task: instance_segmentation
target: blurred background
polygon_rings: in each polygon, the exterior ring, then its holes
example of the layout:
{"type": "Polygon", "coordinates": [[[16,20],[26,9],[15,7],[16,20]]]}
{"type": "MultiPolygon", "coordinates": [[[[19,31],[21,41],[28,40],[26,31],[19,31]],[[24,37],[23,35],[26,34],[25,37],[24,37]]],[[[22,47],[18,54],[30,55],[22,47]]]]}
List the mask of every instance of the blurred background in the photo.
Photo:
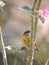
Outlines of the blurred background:
{"type": "MultiPolygon", "coordinates": [[[[29,6],[30,8],[32,8],[34,2],[34,0],[3,0],[7,6],[8,3],[11,3],[12,5],[11,7],[10,6],[9,7],[8,6],[7,7],[5,6],[5,12],[4,13],[6,13],[7,15],[10,15],[10,18],[7,17],[7,19],[6,22],[2,25],[3,39],[4,39],[4,42],[6,47],[7,45],[12,45],[12,44],[15,45],[15,46],[20,47],[23,46],[22,38],[24,31],[29,30],[31,29],[31,18],[29,14],[23,11],[21,11],[18,8],[22,4],[29,6]],[[9,14],[8,12],[10,12],[9,14]],[[6,10],[6,9],[8,9],[6,10]],[[7,13],[8,13],[8,14],[7,13]],[[11,14],[11,15],[10,14],[11,14]]],[[[36,59],[39,61],[39,65],[44,65],[45,61],[48,59],[49,56],[49,16],[45,18],[45,23],[44,24],[40,20],[38,20],[38,26],[37,26],[37,41],[38,41],[38,45],[41,50],[40,51],[38,54],[36,54],[36,59]],[[44,60],[44,63],[43,60],[44,60]]],[[[42,0],[41,6],[40,9],[49,9],[49,0],[42,0]]],[[[1,20],[1,18],[0,18],[0,22],[4,20],[1,20]]],[[[4,15],[4,14],[3,14],[4,15]]],[[[37,65],[38,65],[38,64],[37,65]]]]}
{"type": "MultiPolygon", "coordinates": [[[[15,1],[11,0],[2,0],[7,3],[6,4],[8,3],[5,1],[9,1],[7,2],[14,4],[12,5],[14,6],[10,7],[9,8],[10,14],[7,15],[10,15],[11,14],[10,18],[8,19],[6,23],[4,23],[3,30],[3,34],[5,45],[9,45],[13,44],[17,46],[19,46],[23,45],[22,42],[22,40],[21,39],[24,32],[24,31],[29,30],[31,29],[31,25],[30,27],[31,22],[31,18],[29,14],[24,12],[25,11],[21,11],[17,8],[22,4],[27,5],[31,8],[32,8],[34,0],[13,0],[15,1]]],[[[41,40],[41,37],[47,36],[47,35],[49,31],[49,21],[48,23],[49,19],[49,16],[48,18],[47,16],[46,21],[43,25],[39,19],[37,30],[38,28],[37,32],[39,29],[39,32],[37,33],[40,37],[41,40]]],[[[43,0],[41,4],[40,10],[41,9],[48,9],[49,7],[49,0],[43,0]]],[[[9,7],[7,5],[7,7],[5,7],[5,9],[9,7]]],[[[4,12],[8,13],[8,8],[7,11],[4,12]]],[[[48,40],[47,37],[46,39],[48,40]]]]}

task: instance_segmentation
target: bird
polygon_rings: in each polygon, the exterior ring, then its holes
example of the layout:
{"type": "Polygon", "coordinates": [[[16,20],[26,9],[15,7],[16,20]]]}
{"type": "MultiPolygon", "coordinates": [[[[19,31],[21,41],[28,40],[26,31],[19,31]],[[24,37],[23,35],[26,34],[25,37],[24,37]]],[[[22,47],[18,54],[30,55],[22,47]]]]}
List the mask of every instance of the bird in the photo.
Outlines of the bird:
{"type": "Polygon", "coordinates": [[[26,30],[23,34],[22,39],[24,47],[27,49],[30,47],[30,35],[29,37],[30,33],[30,30],[26,30]]]}
{"type": "MultiPolygon", "coordinates": [[[[23,43],[24,47],[21,48],[24,49],[27,50],[25,49],[30,49],[30,36],[29,36],[31,31],[29,30],[28,30],[24,32],[22,38],[23,43]]],[[[37,51],[39,51],[39,49],[37,45],[35,43],[34,49],[37,51]]]]}

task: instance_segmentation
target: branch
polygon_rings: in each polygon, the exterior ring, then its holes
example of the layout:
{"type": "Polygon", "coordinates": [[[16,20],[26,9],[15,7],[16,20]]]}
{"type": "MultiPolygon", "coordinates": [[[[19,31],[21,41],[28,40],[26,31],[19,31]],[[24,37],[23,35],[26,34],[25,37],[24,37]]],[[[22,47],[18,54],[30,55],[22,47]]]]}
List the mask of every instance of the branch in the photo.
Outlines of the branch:
{"type": "Polygon", "coordinates": [[[7,62],[6,52],[3,40],[3,38],[1,28],[0,26],[0,31],[1,43],[1,47],[3,58],[3,63],[4,65],[8,65],[7,62]]]}
{"type": "MultiPolygon", "coordinates": [[[[34,43],[35,42],[35,37],[36,37],[37,22],[38,22],[38,18],[36,18],[35,16],[34,17],[31,17],[31,41],[30,41],[30,52],[29,53],[30,53],[30,58],[29,58],[28,65],[33,65],[33,61],[35,56],[35,48],[34,47],[35,47],[35,43],[34,43]],[[34,45],[32,46],[32,45],[34,45]],[[33,43],[33,44],[32,44],[33,43]]],[[[32,9],[32,11],[38,10],[40,8],[40,5],[42,0],[36,0],[34,1],[34,4],[32,9]]]]}
{"type": "Polygon", "coordinates": [[[16,53],[14,53],[14,58],[15,56],[14,61],[14,65],[16,65],[17,61],[16,57],[16,53]]]}
{"type": "Polygon", "coordinates": [[[48,59],[45,64],[46,65],[48,65],[49,59],[48,59]]]}

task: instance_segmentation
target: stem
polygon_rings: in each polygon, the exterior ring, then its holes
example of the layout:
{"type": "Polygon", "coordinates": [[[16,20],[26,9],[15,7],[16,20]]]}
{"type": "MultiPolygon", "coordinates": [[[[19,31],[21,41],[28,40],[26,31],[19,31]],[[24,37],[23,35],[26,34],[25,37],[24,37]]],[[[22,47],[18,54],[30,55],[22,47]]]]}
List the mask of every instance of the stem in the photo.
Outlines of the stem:
{"type": "Polygon", "coordinates": [[[46,65],[48,65],[49,59],[48,59],[45,64],[46,65]]]}
{"type": "Polygon", "coordinates": [[[15,56],[14,61],[14,65],[16,65],[17,61],[16,57],[16,53],[14,53],[14,58],[15,56]]]}
{"type": "MultiPolygon", "coordinates": [[[[36,32],[38,20],[37,16],[35,19],[34,31],[34,39],[36,36],[36,32]]],[[[36,11],[40,9],[41,1],[43,0],[39,0],[37,3],[36,11]]]]}
{"type": "Polygon", "coordinates": [[[1,44],[2,48],[1,46],[3,58],[3,63],[4,65],[8,65],[7,62],[6,52],[4,44],[3,39],[1,28],[0,26],[0,30],[1,42],[2,46],[1,44]]]}
{"type": "MultiPolygon", "coordinates": [[[[37,22],[38,22],[38,18],[37,18],[33,16],[33,17],[31,17],[31,40],[30,40],[30,52],[29,53],[30,53],[30,58],[29,58],[28,65],[33,65],[33,61],[35,57],[35,43],[34,42],[35,42],[35,37],[36,37],[37,22]],[[33,44],[32,43],[33,43],[33,44]],[[32,46],[33,45],[33,46],[32,46]]],[[[32,9],[32,11],[38,10],[40,8],[40,5],[42,0],[36,0],[34,1],[34,4],[32,9]]]]}
{"type": "MultiPolygon", "coordinates": [[[[32,65],[33,64],[32,61],[32,39],[33,35],[32,34],[34,34],[33,31],[33,24],[34,22],[33,21],[34,17],[31,17],[31,35],[30,45],[30,49],[29,56],[28,65],[32,65]]],[[[34,12],[35,9],[37,4],[37,0],[35,0],[33,6],[32,11],[34,12]]]]}
{"type": "MultiPolygon", "coordinates": [[[[30,30],[32,31],[31,36],[32,34],[31,38],[32,40],[31,41],[31,45],[33,42],[33,46],[31,49],[32,51],[32,58],[31,65],[33,65],[33,61],[35,57],[35,44],[37,43],[34,43],[35,41],[36,36],[36,32],[38,20],[39,19],[35,17],[35,19],[33,25],[31,25],[32,29],[30,30]]],[[[39,10],[40,6],[42,0],[37,0],[36,10],[39,10]]]]}

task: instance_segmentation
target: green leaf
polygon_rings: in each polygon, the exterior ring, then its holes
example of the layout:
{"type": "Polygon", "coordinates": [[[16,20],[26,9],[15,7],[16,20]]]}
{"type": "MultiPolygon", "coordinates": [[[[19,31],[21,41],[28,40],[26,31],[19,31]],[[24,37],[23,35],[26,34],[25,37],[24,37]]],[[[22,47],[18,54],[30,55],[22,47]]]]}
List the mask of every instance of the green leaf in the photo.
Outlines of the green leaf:
{"type": "Polygon", "coordinates": [[[30,14],[30,16],[35,16],[36,12],[32,11],[27,5],[20,5],[19,8],[19,10],[21,10],[26,12],[30,14]]]}
{"type": "MultiPolygon", "coordinates": [[[[32,11],[28,6],[24,5],[20,5],[19,8],[19,9],[24,11],[28,13],[32,16],[37,16],[35,15],[36,11],[35,13],[33,12],[32,11]]],[[[38,19],[39,17],[41,21],[43,24],[45,21],[45,20],[41,15],[37,15],[38,19]]]]}
{"type": "Polygon", "coordinates": [[[19,48],[14,46],[13,44],[11,47],[12,52],[16,52],[20,49],[19,48]]]}
{"type": "Polygon", "coordinates": [[[32,13],[32,10],[26,5],[21,5],[20,4],[19,9],[24,11],[28,13],[32,13]]]}
{"type": "Polygon", "coordinates": [[[21,47],[20,50],[21,51],[26,50],[26,48],[25,47],[21,47]]]}
{"type": "Polygon", "coordinates": [[[43,17],[40,15],[37,16],[40,18],[40,19],[43,24],[45,21],[44,17],[43,17]]]}

